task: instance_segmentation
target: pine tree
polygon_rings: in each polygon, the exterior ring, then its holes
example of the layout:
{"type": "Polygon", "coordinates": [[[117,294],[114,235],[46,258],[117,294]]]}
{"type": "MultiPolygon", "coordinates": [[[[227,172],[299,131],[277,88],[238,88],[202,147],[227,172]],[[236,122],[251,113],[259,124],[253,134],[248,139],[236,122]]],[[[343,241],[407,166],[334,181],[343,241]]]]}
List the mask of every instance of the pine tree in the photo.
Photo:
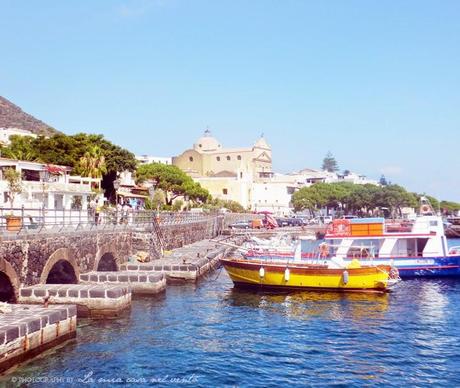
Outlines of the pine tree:
{"type": "Polygon", "coordinates": [[[333,156],[331,152],[328,152],[326,156],[323,160],[322,166],[322,170],[330,172],[337,172],[339,169],[338,164],[336,160],[333,156]]]}

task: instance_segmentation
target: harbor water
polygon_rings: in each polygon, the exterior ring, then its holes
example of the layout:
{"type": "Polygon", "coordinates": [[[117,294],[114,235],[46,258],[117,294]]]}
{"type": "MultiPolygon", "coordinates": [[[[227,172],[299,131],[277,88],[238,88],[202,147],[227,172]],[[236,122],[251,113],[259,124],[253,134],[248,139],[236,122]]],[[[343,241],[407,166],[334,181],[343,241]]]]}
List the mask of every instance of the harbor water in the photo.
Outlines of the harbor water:
{"type": "MultiPolygon", "coordinates": [[[[257,293],[234,289],[224,270],[214,273],[196,285],[189,284],[168,287],[165,294],[155,297],[135,298],[130,312],[118,320],[80,321],[77,340],[47,352],[1,379],[0,384],[38,386],[124,383],[140,386],[152,383],[162,386],[279,386],[283,385],[392,386],[460,386],[460,279],[405,280],[391,293],[385,295],[305,292],[286,294],[257,293]]],[[[460,241],[451,240],[450,244],[460,245],[460,241]]]]}

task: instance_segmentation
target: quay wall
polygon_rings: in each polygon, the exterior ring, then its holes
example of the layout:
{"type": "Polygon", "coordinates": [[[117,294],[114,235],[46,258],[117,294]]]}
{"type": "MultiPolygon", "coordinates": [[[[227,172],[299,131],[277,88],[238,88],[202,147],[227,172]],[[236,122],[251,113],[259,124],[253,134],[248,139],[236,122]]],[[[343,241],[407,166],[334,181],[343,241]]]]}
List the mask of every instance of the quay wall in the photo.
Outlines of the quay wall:
{"type": "MultiPolygon", "coordinates": [[[[0,236],[0,275],[6,275],[14,291],[14,297],[8,301],[17,301],[19,289],[23,287],[47,283],[50,272],[55,270],[56,264],[64,262],[67,267],[67,271],[73,272],[73,279],[64,279],[63,283],[78,283],[80,274],[92,271],[103,270],[118,270],[134,252],[145,251],[149,253],[151,259],[158,259],[160,250],[170,250],[202,240],[212,238],[221,233],[226,222],[226,218],[219,216],[210,216],[181,223],[159,224],[157,230],[136,227],[110,230],[89,230],[85,229],[59,232],[42,232],[19,234],[11,234],[0,236]],[[112,261],[112,269],[100,268],[100,263],[107,259],[112,261]]],[[[0,280],[0,295],[5,285],[3,276],[0,280]]]]}
{"type": "Polygon", "coordinates": [[[201,240],[213,238],[222,232],[224,222],[223,218],[215,217],[211,217],[203,220],[189,222],[182,224],[160,224],[160,233],[133,232],[133,251],[145,251],[149,253],[151,259],[158,259],[161,255],[161,249],[166,250],[171,250],[185,246],[201,240]]]}

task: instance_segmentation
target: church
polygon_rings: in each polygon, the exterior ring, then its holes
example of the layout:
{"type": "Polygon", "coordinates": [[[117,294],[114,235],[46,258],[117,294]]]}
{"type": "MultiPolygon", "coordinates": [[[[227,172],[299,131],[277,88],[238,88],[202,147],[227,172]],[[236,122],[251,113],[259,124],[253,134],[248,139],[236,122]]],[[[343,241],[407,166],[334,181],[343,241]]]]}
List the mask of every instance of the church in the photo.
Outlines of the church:
{"type": "Polygon", "coordinates": [[[229,177],[254,180],[266,173],[270,174],[272,170],[271,148],[262,136],[258,139],[252,147],[242,148],[223,148],[222,144],[207,129],[202,136],[197,140],[192,149],[188,149],[178,156],[173,158],[173,164],[179,167],[193,178],[206,177],[229,177]]]}
{"type": "Polygon", "coordinates": [[[204,133],[195,143],[192,148],[185,151],[177,157],[173,157],[172,163],[184,171],[208,190],[213,197],[226,200],[233,200],[238,202],[244,207],[250,209],[254,207],[254,185],[272,177],[272,151],[270,146],[262,135],[251,147],[241,148],[224,148],[208,129],[204,133]]]}

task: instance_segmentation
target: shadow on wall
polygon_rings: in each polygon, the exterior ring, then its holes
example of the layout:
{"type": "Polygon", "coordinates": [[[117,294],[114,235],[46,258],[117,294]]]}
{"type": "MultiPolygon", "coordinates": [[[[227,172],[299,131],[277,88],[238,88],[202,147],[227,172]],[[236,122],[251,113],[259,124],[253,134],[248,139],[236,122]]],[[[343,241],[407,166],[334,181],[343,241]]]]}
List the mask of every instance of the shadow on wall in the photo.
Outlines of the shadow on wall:
{"type": "Polygon", "coordinates": [[[100,260],[98,264],[97,271],[118,271],[118,267],[115,259],[113,254],[109,252],[103,255],[100,260]]]}
{"type": "Polygon", "coordinates": [[[16,298],[13,286],[9,278],[4,272],[0,272],[0,302],[16,303],[16,298]]]}
{"type": "Polygon", "coordinates": [[[78,282],[77,277],[74,270],[72,266],[68,261],[64,260],[60,260],[55,263],[50,271],[46,280],[46,284],[77,284],[78,282]]]}

